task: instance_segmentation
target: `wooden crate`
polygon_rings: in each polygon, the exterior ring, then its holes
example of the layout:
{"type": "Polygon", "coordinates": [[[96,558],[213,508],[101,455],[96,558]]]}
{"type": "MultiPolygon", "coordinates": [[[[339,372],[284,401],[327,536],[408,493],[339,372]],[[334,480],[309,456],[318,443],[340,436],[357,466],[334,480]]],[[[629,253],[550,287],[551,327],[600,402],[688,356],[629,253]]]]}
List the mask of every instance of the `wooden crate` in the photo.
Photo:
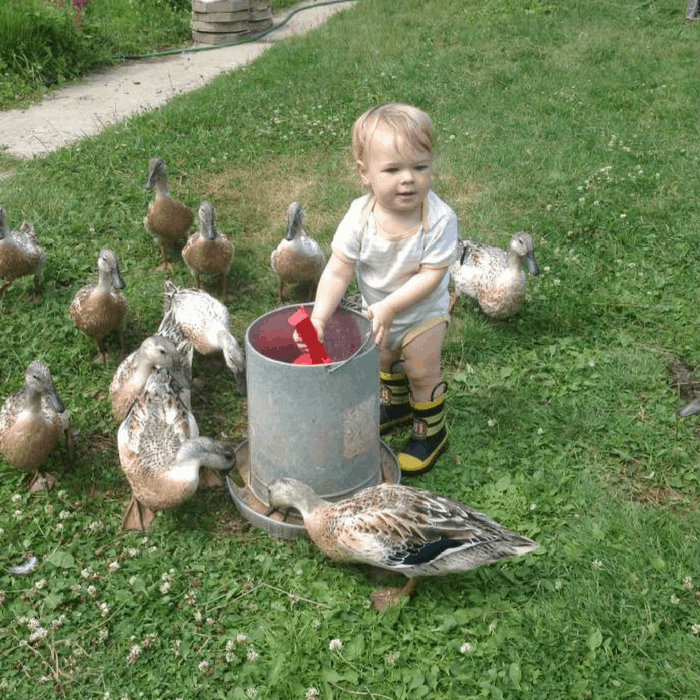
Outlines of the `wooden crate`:
{"type": "Polygon", "coordinates": [[[194,42],[215,45],[219,45],[234,42],[248,34],[256,33],[268,29],[272,26],[272,14],[269,0],[192,0],[192,33],[194,42]]]}

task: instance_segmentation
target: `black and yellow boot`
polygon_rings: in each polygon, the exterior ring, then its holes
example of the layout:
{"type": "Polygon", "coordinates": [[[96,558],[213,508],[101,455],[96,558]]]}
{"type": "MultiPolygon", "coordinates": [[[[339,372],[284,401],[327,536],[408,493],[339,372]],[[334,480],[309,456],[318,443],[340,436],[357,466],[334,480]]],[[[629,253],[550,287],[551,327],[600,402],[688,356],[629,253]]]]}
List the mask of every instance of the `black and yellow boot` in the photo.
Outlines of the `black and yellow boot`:
{"type": "Polygon", "coordinates": [[[413,415],[413,424],[410,440],[398,455],[398,462],[403,476],[417,476],[430,470],[447,446],[448,441],[445,423],[444,407],[447,390],[447,385],[444,381],[434,388],[429,402],[419,403],[410,402],[413,415]],[[434,394],[440,387],[444,387],[444,391],[435,399],[434,394]]]}
{"type": "Polygon", "coordinates": [[[384,434],[397,426],[411,421],[412,415],[409,399],[409,390],[407,378],[405,372],[391,372],[400,360],[393,363],[390,368],[390,373],[380,372],[380,434],[384,434]]]}

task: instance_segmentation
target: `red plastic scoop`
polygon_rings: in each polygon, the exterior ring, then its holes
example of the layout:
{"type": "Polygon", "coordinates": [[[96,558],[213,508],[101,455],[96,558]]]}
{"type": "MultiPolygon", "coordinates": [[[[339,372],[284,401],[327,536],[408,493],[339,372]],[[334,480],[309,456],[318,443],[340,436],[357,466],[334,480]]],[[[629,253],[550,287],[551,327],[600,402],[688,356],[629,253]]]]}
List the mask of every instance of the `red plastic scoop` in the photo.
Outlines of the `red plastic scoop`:
{"type": "Polygon", "coordinates": [[[289,317],[288,322],[295,327],[309,351],[294,360],[293,364],[303,364],[307,365],[326,364],[330,364],[332,361],[328,356],[323,345],[319,342],[317,332],[304,308],[300,307],[293,315],[289,317]]]}

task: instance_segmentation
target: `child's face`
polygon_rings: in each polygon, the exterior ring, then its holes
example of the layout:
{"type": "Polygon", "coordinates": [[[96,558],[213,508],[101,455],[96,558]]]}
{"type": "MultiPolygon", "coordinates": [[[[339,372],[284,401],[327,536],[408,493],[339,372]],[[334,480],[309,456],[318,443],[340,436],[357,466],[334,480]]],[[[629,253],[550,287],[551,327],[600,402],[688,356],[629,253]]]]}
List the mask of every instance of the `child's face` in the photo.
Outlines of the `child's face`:
{"type": "Polygon", "coordinates": [[[415,215],[420,216],[421,208],[431,186],[432,166],[432,155],[429,151],[417,150],[402,137],[386,127],[380,126],[373,133],[367,151],[367,163],[358,162],[358,169],[363,185],[371,190],[380,206],[388,213],[403,218],[415,215]]]}

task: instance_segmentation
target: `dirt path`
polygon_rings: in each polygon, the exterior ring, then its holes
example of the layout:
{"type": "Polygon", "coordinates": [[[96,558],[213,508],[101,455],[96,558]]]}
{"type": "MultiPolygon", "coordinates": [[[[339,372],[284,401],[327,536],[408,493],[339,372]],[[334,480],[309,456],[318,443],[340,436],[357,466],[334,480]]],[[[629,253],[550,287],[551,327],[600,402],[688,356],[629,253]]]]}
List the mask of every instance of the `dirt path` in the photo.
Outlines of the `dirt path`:
{"type": "MultiPolygon", "coordinates": [[[[313,29],[337,12],[352,6],[349,1],[333,5],[315,6],[314,2],[306,3],[310,8],[292,16],[288,23],[254,43],[137,61],[130,61],[121,66],[91,76],[83,82],[54,91],[39,103],[26,109],[0,112],[0,146],[8,156],[28,159],[41,156],[84,137],[99,133],[103,128],[122,120],[133,114],[153,109],[165,103],[176,95],[202,86],[221,73],[233,69],[253,60],[270,46],[272,42],[313,29]]],[[[288,13],[274,17],[274,25],[278,24],[288,13]]]]}

